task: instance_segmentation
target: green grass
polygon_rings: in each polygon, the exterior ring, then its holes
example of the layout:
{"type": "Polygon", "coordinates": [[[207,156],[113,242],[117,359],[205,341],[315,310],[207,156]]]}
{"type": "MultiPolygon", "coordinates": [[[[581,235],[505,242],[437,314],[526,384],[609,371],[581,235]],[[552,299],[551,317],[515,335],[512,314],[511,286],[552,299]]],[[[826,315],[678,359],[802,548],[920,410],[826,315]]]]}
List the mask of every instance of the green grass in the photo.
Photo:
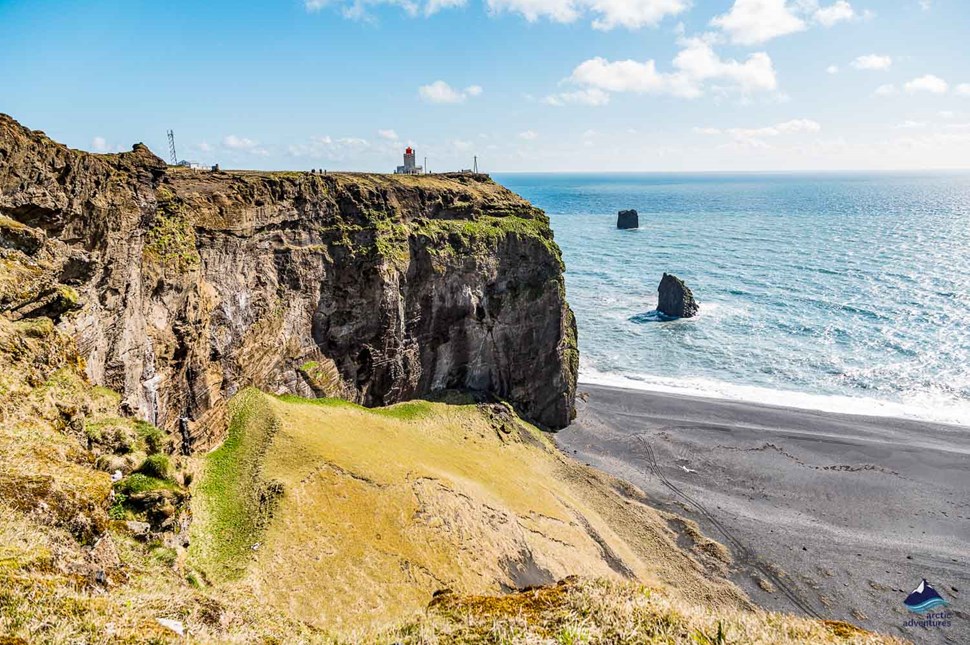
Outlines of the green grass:
{"type": "Polygon", "coordinates": [[[281,401],[289,403],[297,403],[315,405],[325,407],[354,407],[362,409],[367,409],[350,401],[338,398],[329,397],[311,398],[307,398],[291,394],[282,394],[274,397],[281,401]]]}
{"type": "Polygon", "coordinates": [[[554,242],[546,221],[542,219],[525,218],[511,215],[501,217],[482,215],[472,219],[439,219],[427,220],[414,229],[414,233],[428,236],[436,243],[435,247],[439,253],[447,255],[458,251],[483,253],[493,250],[499,241],[511,235],[536,238],[556,259],[560,258],[560,251],[554,242]],[[463,248],[456,248],[452,242],[460,242],[463,248]]]}
{"type": "MultiPolygon", "coordinates": [[[[378,408],[369,408],[343,399],[326,397],[322,398],[306,398],[290,394],[276,395],[277,400],[289,403],[315,405],[323,407],[348,408],[355,408],[374,415],[408,421],[418,420],[426,417],[434,411],[432,403],[422,400],[409,401],[378,408]]],[[[300,368],[305,369],[306,364],[300,368]]]]}
{"type": "Polygon", "coordinates": [[[156,193],[158,208],[155,218],[147,232],[143,255],[145,259],[172,269],[184,270],[198,266],[200,259],[196,246],[195,231],[183,206],[166,188],[160,188],[156,193]]]}
{"type": "Polygon", "coordinates": [[[150,423],[136,419],[135,424],[135,428],[143,443],[145,451],[150,454],[163,452],[169,443],[169,439],[163,431],[150,423]]]}
{"type": "Polygon", "coordinates": [[[155,477],[142,473],[134,473],[115,483],[115,490],[120,493],[127,495],[131,495],[156,490],[178,490],[178,486],[169,480],[155,477]]]}
{"type": "Polygon", "coordinates": [[[373,414],[405,421],[413,421],[425,418],[432,414],[433,410],[432,404],[426,401],[416,400],[401,403],[385,407],[368,410],[373,414]]]}
{"type": "MultiPolygon", "coordinates": [[[[85,418],[85,435],[93,442],[100,443],[110,438],[111,433],[116,434],[121,430],[125,430],[131,437],[124,441],[122,445],[115,446],[118,454],[142,451],[150,455],[164,452],[168,445],[169,439],[165,432],[153,425],[145,421],[115,416],[93,418],[85,418]]],[[[101,397],[110,402],[107,397],[101,397]]]]}
{"type": "Polygon", "coordinates": [[[203,570],[216,579],[235,579],[244,572],[252,547],[258,540],[264,525],[264,510],[259,506],[263,483],[261,477],[262,459],[276,429],[277,421],[267,403],[265,395],[251,388],[237,395],[231,403],[228,435],[222,445],[207,456],[202,476],[197,488],[198,516],[192,527],[193,534],[191,555],[203,570]]]}
{"type": "Polygon", "coordinates": [[[168,456],[163,454],[153,454],[146,458],[144,462],[138,467],[138,473],[142,474],[149,477],[161,480],[169,480],[171,473],[171,465],[168,456]]]}

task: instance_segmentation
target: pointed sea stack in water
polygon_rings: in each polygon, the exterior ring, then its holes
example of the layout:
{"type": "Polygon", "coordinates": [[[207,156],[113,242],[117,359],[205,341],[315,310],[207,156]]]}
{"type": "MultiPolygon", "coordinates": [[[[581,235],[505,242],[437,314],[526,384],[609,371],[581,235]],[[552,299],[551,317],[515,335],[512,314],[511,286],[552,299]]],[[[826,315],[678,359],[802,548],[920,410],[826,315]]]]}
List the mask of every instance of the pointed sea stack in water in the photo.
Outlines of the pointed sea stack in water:
{"type": "Polygon", "coordinates": [[[696,316],[699,310],[699,306],[695,300],[691,291],[683,281],[671,274],[664,273],[658,288],[658,301],[657,310],[667,316],[685,318],[696,316]]]}
{"type": "Polygon", "coordinates": [[[631,209],[629,210],[622,210],[618,212],[617,225],[617,229],[634,229],[638,228],[638,214],[636,210],[631,209]]]}

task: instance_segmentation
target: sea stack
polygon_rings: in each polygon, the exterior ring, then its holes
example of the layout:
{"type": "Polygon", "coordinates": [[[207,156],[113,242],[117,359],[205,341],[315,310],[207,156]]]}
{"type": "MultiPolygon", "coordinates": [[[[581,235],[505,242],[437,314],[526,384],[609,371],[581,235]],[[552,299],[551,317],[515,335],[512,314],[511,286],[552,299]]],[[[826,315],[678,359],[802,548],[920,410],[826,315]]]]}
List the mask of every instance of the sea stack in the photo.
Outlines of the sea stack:
{"type": "Polygon", "coordinates": [[[678,318],[687,318],[696,316],[699,310],[699,306],[695,300],[690,289],[682,280],[671,274],[664,273],[658,288],[658,299],[657,310],[665,315],[678,318]]]}
{"type": "Polygon", "coordinates": [[[638,214],[636,210],[631,209],[629,210],[622,210],[618,212],[617,225],[617,229],[635,229],[639,227],[638,218],[638,214]]]}

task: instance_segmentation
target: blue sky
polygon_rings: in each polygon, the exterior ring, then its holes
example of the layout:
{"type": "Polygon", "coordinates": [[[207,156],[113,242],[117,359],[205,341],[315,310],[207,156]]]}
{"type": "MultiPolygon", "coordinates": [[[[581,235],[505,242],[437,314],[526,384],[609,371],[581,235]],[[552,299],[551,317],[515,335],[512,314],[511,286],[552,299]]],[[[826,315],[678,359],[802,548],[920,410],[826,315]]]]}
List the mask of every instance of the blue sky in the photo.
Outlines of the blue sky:
{"type": "Polygon", "coordinates": [[[970,168],[970,4],[963,0],[315,0],[104,2],[0,0],[0,111],[73,147],[99,151],[124,150],[138,140],[167,157],[166,129],[175,129],[180,157],[238,168],[391,170],[404,146],[412,143],[433,171],[470,167],[474,154],[486,171],[629,171],[970,168]]]}

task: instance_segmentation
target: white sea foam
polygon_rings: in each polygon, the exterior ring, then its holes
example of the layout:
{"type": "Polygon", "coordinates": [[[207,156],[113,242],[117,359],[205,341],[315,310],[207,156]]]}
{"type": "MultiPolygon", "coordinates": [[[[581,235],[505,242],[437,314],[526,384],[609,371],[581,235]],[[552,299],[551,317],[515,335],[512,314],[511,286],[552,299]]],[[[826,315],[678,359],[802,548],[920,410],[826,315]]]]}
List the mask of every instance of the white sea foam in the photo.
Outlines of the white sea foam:
{"type": "Polygon", "coordinates": [[[702,378],[668,378],[639,374],[620,375],[602,372],[588,366],[581,366],[579,382],[588,384],[737,401],[845,414],[906,418],[960,425],[970,426],[970,403],[947,400],[934,400],[930,398],[905,402],[897,402],[870,398],[812,394],[731,383],[702,378]]]}
{"type": "Polygon", "coordinates": [[[794,175],[695,176],[597,175],[510,177],[504,183],[547,210],[566,263],[566,291],[578,324],[582,379],[624,386],[845,413],[906,417],[970,425],[970,253],[970,182],[965,175],[888,176],[794,175]],[[701,307],[697,318],[670,321],[649,311],[656,305],[658,279],[670,272],[687,281],[701,307]],[[615,228],[616,209],[630,206],[641,209],[641,235],[630,235],[615,228]]]}

